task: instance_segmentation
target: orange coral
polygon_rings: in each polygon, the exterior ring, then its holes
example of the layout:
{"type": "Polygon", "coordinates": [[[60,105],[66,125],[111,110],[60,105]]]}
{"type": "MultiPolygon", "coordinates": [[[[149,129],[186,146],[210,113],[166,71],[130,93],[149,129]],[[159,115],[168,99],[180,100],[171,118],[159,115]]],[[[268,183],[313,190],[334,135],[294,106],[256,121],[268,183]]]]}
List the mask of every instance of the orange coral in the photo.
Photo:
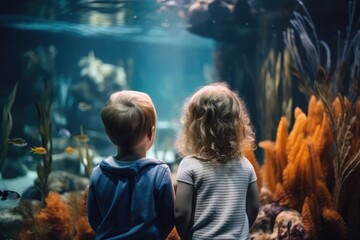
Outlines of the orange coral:
{"type": "Polygon", "coordinates": [[[286,117],[282,117],[278,126],[277,131],[275,146],[276,156],[276,173],[275,171],[276,178],[278,182],[282,182],[282,175],[287,163],[286,147],[288,138],[288,129],[287,121],[286,117]]]}
{"type": "Polygon", "coordinates": [[[343,219],[339,213],[332,209],[328,208],[324,208],[321,213],[323,221],[323,228],[327,230],[322,232],[324,233],[323,234],[322,239],[332,239],[343,240],[347,239],[347,228],[345,223],[343,219]]]}
{"type": "Polygon", "coordinates": [[[76,234],[73,239],[76,240],[90,240],[95,238],[95,234],[88,222],[88,220],[86,216],[82,216],[76,221],[75,226],[75,228],[76,234]]]}
{"type": "Polygon", "coordinates": [[[77,219],[74,224],[75,226],[75,235],[74,239],[77,240],[90,240],[95,238],[95,234],[89,223],[87,218],[86,207],[86,203],[88,191],[88,186],[87,186],[84,191],[80,204],[80,206],[81,210],[79,214],[81,215],[76,218],[77,219]]]}
{"type": "Polygon", "coordinates": [[[317,239],[318,234],[321,230],[321,223],[320,214],[321,214],[319,205],[318,205],[314,195],[309,196],[311,197],[306,197],[304,203],[301,214],[302,216],[303,225],[306,233],[309,239],[317,239]]]}
{"type": "Polygon", "coordinates": [[[275,173],[277,168],[276,165],[276,158],[275,143],[270,141],[263,141],[259,143],[259,146],[264,149],[265,154],[264,163],[261,169],[263,177],[263,185],[267,188],[273,192],[276,190],[276,185],[278,181],[278,179],[276,179],[276,174],[273,173],[275,173]]]}
{"type": "Polygon", "coordinates": [[[324,108],[322,103],[321,100],[317,100],[315,96],[311,96],[308,105],[308,121],[307,132],[310,133],[314,132],[315,128],[319,125],[320,125],[323,119],[324,115],[324,108]]]}
{"type": "Polygon", "coordinates": [[[279,203],[279,205],[285,206],[289,206],[289,199],[293,198],[292,197],[290,193],[283,188],[282,184],[278,183],[276,186],[276,191],[274,193],[274,200],[279,203]]]}
{"type": "Polygon", "coordinates": [[[253,150],[250,148],[245,148],[244,152],[243,150],[243,155],[248,159],[254,168],[255,172],[257,176],[257,184],[259,192],[260,192],[262,185],[262,175],[260,169],[260,167],[258,163],[255,155],[253,150]]]}
{"type": "Polygon", "coordinates": [[[70,212],[66,204],[62,201],[61,197],[58,193],[54,192],[50,192],[46,200],[46,207],[42,209],[36,218],[40,224],[47,223],[50,228],[46,239],[58,239],[60,240],[65,239],[69,239],[70,219],[70,212]]]}
{"type": "Polygon", "coordinates": [[[174,227],[167,237],[166,240],[179,240],[181,239],[177,232],[176,227],[174,227]]]}
{"type": "Polygon", "coordinates": [[[288,157],[288,162],[295,162],[295,158],[298,153],[302,140],[305,138],[304,133],[304,129],[306,129],[307,120],[306,116],[303,112],[299,112],[295,118],[295,122],[292,130],[289,135],[287,144],[286,149],[286,153],[288,157]]]}

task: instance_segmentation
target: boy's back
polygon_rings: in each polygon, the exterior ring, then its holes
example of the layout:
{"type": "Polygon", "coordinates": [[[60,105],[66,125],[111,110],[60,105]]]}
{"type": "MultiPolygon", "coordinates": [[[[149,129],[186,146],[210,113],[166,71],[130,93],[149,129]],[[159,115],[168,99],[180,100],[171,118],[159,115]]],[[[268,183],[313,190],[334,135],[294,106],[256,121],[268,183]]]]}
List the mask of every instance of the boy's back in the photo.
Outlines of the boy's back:
{"type": "Polygon", "coordinates": [[[115,160],[111,156],[103,161],[95,168],[89,185],[88,208],[88,219],[93,229],[96,229],[96,239],[165,239],[167,235],[173,227],[174,221],[172,215],[174,207],[173,202],[168,200],[173,198],[172,184],[171,180],[169,167],[162,161],[149,159],[141,159],[134,161],[126,162],[115,160]]]}

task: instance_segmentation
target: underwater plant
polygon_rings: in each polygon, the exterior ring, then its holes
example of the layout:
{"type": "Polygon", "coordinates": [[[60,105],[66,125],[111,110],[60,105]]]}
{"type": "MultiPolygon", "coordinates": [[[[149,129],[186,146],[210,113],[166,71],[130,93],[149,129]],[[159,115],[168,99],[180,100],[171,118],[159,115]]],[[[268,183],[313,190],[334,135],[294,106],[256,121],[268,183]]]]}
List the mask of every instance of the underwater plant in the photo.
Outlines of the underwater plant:
{"type": "Polygon", "coordinates": [[[40,154],[42,160],[37,166],[37,173],[39,180],[41,194],[41,198],[44,205],[45,205],[45,200],[49,192],[49,183],[50,181],[49,176],[52,170],[52,152],[53,147],[52,142],[52,130],[51,113],[51,109],[53,98],[53,92],[51,87],[46,79],[43,79],[44,89],[43,93],[42,98],[36,101],[37,118],[37,128],[40,134],[41,140],[41,148],[45,149],[44,154],[40,154]]]}
{"type": "MultiPolygon", "coordinates": [[[[325,42],[318,39],[315,26],[303,3],[299,1],[303,8],[305,15],[295,12],[295,18],[291,22],[294,29],[289,29],[284,35],[285,43],[291,54],[293,63],[292,72],[299,81],[301,91],[309,98],[314,95],[322,104],[328,122],[331,135],[331,148],[327,151],[335,153],[330,158],[329,170],[334,174],[333,186],[328,186],[332,192],[336,210],[346,223],[349,239],[360,239],[360,205],[360,195],[353,192],[353,187],[360,184],[360,76],[360,39],[359,20],[354,19],[357,7],[357,1],[349,1],[349,21],[344,40],[338,32],[338,47],[336,63],[332,65],[331,60],[331,49],[325,42]],[[325,51],[325,57],[322,55],[321,46],[325,51]]],[[[323,209],[321,215],[337,222],[338,216],[334,216],[334,213],[323,209]]],[[[313,213],[319,212],[310,195],[306,201],[313,213]]],[[[321,158],[322,163],[327,162],[321,158]]]]}
{"type": "Polygon", "coordinates": [[[291,122],[292,103],[291,91],[292,85],[291,85],[290,62],[290,55],[288,50],[286,49],[282,52],[276,53],[273,47],[269,52],[261,67],[261,70],[257,86],[258,101],[257,101],[259,112],[260,118],[268,123],[261,127],[263,127],[262,139],[268,139],[274,137],[274,127],[281,117],[284,116],[291,122]],[[264,98],[259,96],[266,96],[264,98]],[[281,104],[279,108],[279,103],[281,104]]]}
{"type": "Polygon", "coordinates": [[[88,145],[89,137],[83,132],[83,128],[84,127],[80,126],[80,134],[76,136],[75,135],[75,139],[81,164],[83,165],[85,172],[86,177],[90,178],[91,173],[93,168],[93,164],[94,152],[88,145]]]}
{"type": "Polygon", "coordinates": [[[13,88],[10,93],[7,97],[5,103],[3,104],[2,113],[1,131],[0,156],[0,171],[1,173],[4,164],[7,153],[8,147],[8,140],[13,126],[13,122],[11,113],[10,111],[12,107],[16,94],[17,89],[17,85],[18,83],[16,82],[13,88]]]}

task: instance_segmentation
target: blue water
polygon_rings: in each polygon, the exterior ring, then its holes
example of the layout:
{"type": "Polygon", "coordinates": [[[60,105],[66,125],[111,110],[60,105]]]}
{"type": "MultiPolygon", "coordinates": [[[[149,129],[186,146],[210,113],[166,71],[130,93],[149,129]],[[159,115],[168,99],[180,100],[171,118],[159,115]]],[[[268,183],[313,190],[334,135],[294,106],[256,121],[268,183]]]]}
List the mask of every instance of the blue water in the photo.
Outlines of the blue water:
{"type": "MultiPolygon", "coordinates": [[[[7,6],[0,6],[0,31],[1,39],[0,72],[2,87],[0,98],[4,99],[16,81],[18,88],[14,104],[11,110],[13,120],[12,137],[22,137],[28,140],[30,146],[40,144],[39,138],[35,136],[37,122],[35,104],[43,92],[42,76],[51,76],[55,96],[52,110],[53,120],[53,136],[59,138],[55,129],[66,128],[74,135],[79,134],[80,125],[87,132],[94,133],[90,143],[103,155],[111,154],[111,144],[105,140],[99,116],[99,112],[111,92],[121,89],[118,85],[105,83],[105,90],[98,91],[90,79],[81,75],[83,67],[79,66],[80,60],[93,52],[96,58],[106,64],[117,67],[122,67],[127,71],[131,65],[131,72],[126,72],[129,88],[146,92],[151,96],[158,111],[159,127],[158,142],[161,149],[168,136],[173,138],[180,123],[180,116],[184,100],[198,87],[209,81],[214,70],[212,53],[214,48],[214,41],[197,36],[188,32],[184,21],[176,15],[173,8],[163,8],[159,11],[161,4],[154,1],[55,1],[52,6],[31,5],[17,0],[7,6]],[[56,49],[51,71],[47,72],[36,64],[47,61],[48,48],[56,49]],[[91,111],[81,111],[78,107],[79,102],[85,102],[91,105],[91,111]],[[37,56],[34,63],[29,61],[29,53],[37,56]],[[26,67],[31,69],[25,71],[26,67]]],[[[27,150],[13,153],[10,148],[9,156],[27,154],[27,150]]]]}

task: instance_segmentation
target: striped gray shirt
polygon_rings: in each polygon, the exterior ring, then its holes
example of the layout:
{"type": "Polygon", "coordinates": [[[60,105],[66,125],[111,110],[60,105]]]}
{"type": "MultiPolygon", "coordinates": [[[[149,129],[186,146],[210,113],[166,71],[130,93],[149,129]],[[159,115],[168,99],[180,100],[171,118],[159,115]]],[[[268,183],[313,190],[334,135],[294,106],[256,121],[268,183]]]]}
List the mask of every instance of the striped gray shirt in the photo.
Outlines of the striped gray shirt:
{"type": "Polygon", "coordinates": [[[244,157],[239,160],[234,160],[224,163],[217,163],[201,161],[195,158],[186,157],[182,160],[178,168],[177,175],[177,181],[193,185],[195,190],[194,195],[196,198],[194,221],[191,231],[193,234],[193,239],[197,239],[211,240],[215,239],[228,240],[243,240],[250,239],[248,218],[246,212],[246,196],[249,183],[255,182],[257,179],[254,169],[249,160],[244,157]]]}

